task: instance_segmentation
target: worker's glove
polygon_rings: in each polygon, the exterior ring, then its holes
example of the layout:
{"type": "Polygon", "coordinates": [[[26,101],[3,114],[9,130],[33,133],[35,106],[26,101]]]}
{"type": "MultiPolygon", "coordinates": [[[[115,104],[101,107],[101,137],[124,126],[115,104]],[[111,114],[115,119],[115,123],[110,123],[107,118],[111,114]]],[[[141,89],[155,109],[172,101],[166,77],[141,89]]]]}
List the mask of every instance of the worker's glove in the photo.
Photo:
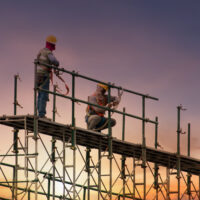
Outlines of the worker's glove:
{"type": "Polygon", "coordinates": [[[59,71],[57,69],[55,73],[57,76],[60,75],[59,71]]]}
{"type": "Polygon", "coordinates": [[[119,104],[120,102],[120,98],[119,97],[115,97],[115,100],[113,102],[113,106],[115,106],[119,104]]]}
{"type": "Polygon", "coordinates": [[[113,102],[109,102],[111,103],[107,104],[107,107],[110,108],[113,106],[113,102]]]}
{"type": "Polygon", "coordinates": [[[60,75],[59,70],[54,69],[54,72],[56,76],[60,75]]]}

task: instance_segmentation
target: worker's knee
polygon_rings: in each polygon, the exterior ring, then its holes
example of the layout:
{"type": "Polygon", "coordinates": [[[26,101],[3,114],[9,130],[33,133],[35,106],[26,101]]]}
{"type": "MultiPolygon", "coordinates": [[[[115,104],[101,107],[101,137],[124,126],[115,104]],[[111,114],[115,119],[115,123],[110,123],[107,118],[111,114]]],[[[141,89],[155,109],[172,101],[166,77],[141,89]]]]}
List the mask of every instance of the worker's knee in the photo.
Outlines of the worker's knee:
{"type": "Polygon", "coordinates": [[[115,126],[116,124],[116,120],[112,118],[111,119],[111,126],[115,126]]]}
{"type": "Polygon", "coordinates": [[[88,126],[88,129],[94,129],[99,122],[101,121],[101,117],[97,115],[92,115],[88,117],[88,124],[87,122],[88,126]]]}
{"type": "Polygon", "coordinates": [[[93,121],[100,122],[101,118],[100,116],[96,115],[91,115],[90,117],[89,115],[88,122],[89,123],[91,123],[93,121]]]}

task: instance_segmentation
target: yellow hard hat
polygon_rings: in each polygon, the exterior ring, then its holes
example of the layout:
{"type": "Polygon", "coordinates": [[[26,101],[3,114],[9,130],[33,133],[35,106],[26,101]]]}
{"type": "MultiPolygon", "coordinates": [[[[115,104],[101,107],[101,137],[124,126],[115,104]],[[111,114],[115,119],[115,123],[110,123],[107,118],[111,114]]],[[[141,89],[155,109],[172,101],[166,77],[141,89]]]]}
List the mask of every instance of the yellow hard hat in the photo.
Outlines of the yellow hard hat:
{"type": "Polygon", "coordinates": [[[108,86],[104,84],[99,83],[97,84],[100,88],[101,87],[107,91],[108,90],[108,86]]]}
{"type": "Polygon", "coordinates": [[[56,44],[57,40],[55,36],[51,35],[50,35],[46,38],[46,42],[53,43],[51,44],[56,44]]]}

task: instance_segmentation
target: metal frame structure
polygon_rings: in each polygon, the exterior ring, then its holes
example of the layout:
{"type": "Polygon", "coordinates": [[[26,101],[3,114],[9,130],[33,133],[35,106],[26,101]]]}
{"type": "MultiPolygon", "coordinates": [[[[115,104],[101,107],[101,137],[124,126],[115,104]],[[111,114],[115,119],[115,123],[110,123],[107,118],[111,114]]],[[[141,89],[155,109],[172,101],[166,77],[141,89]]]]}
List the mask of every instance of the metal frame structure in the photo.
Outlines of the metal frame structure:
{"type": "MultiPolygon", "coordinates": [[[[181,155],[180,148],[180,136],[182,132],[180,124],[180,114],[183,106],[177,106],[177,153],[171,153],[158,149],[158,117],[153,120],[146,118],[146,99],[158,100],[157,98],[136,92],[123,88],[123,91],[140,97],[142,104],[142,116],[137,116],[126,112],[125,108],[121,111],[97,105],[96,106],[107,110],[109,120],[112,112],[122,115],[122,136],[120,140],[113,137],[110,119],[108,122],[108,134],[103,134],[98,132],[85,129],[76,126],[75,103],[78,102],[88,105],[94,105],[86,101],[75,97],[75,82],[76,78],[82,78],[97,83],[102,83],[108,85],[108,99],[110,102],[111,90],[122,90],[122,88],[117,86],[84,76],[73,71],[71,72],[64,69],[44,64],[44,66],[72,75],[72,83],[71,96],[66,96],[56,92],[56,85],[53,91],[49,91],[39,88],[35,83],[34,92],[34,115],[17,115],[17,106],[19,106],[17,99],[17,81],[19,76],[15,76],[14,89],[14,116],[4,116],[0,117],[0,124],[14,128],[13,135],[13,142],[10,148],[5,155],[0,155],[0,181],[0,186],[9,189],[12,200],[33,199],[37,200],[42,198],[48,200],[52,199],[91,200],[96,199],[101,200],[150,199],[158,200],[186,199],[190,200],[195,199],[200,199],[200,160],[196,159],[190,158],[190,124],[188,124],[188,152],[187,156],[181,155]],[[53,95],[53,115],[51,121],[39,118],[37,114],[37,92],[40,90],[53,95]],[[142,121],[142,139],[141,144],[136,144],[125,141],[125,129],[126,117],[130,117],[142,121]],[[61,124],[56,122],[56,98],[57,96],[70,100],[72,104],[72,109],[71,124],[61,124]],[[155,144],[154,148],[146,147],[146,123],[152,123],[155,127],[155,144]],[[12,168],[12,180],[6,177],[5,170],[5,169],[12,168]],[[174,175],[177,182],[177,190],[171,187],[171,180],[174,175]],[[11,164],[3,161],[9,157],[13,157],[15,162],[11,164]],[[51,142],[51,149],[46,145],[44,140],[45,134],[49,139],[49,145],[51,142]],[[45,159],[41,161],[40,153],[42,147],[46,155],[45,159]],[[147,175],[152,176],[153,182],[148,186],[147,175]],[[199,183],[197,187],[192,177],[199,178],[199,183]],[[108,169],[102,166],[105,162],[108,169]],[[163,176],[163,170],[167,173],[163,176]],[[185,186],[185,190],[180,189],[185,186]],[[79,166],[81,160],[82,166],[79,166]],[[23,170],[23,176],[20,175],[23,170]]],[[[35,60],[35,76],[37,69],[37,65],[42,64],[35,60]]]]}

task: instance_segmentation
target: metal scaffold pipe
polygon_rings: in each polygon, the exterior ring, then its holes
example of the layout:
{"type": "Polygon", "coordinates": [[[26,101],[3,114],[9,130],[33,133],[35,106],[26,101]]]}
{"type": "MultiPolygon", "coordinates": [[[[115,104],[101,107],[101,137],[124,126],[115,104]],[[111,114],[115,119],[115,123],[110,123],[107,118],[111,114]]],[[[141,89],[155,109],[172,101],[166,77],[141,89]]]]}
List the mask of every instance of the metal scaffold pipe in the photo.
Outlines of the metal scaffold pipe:
{"type": "MultiPolygon", "coordinates": [[[[55,175],[56,171],[55,166],[55,161],[56,163],[55,156],[56,144],[56,140],[53,136],[52,139],[52,156],[53,172],[53,183],[52,185],[53,189],[52,187],[53,195],[53,200],[55,200],[55,175]]],[[[54,94],[53,97],[53,120],[55,123],[56,115],[56,95],[54,94]]],[[[56,91],[56,87],[58,86],[54,85],[54,93],[55,93],[56,91]]]]}
{"type": "Polygon", "coordinates": [[[177,199],[180,200],[180,136],[181,132],[180,125],[180,112],[182,107],[180,106],[178,106],[177,109],[177,154],[178,158],[177,163],[177,173],[178,189],[178,195],[177,199]]]}
{"type": "MultiPolygon", "coordinates": [[[[13,179],[14,183],[13,184],[13,188],[12,199],[15,200],[13,199],[17,200],[17,194],[18,182],[17,184],[18,176],[18,168],[17,170],[18,162],[18,130],[16,129],[14,129],[14,136],[13,141],[14,147],[13,151],[15,154],[15,165],[13,173],[13,179]]],[[[18,75],[15,75],[14,78],[14,115],[17,115],[17,85],[18,75]]]]}
{"type": "MultiPolygon", "coordinates": [[[[191,173],[187,173],[187,188],[188,200],[191,200],[191,173]]],[[[188,143],[187,154],[189,158],[190,156],[190,134],[191,128],[190,127],[190,123],[188,123],[188,143]]]]}
{"type": "MultiPolygon", "coordinates": [[[[159,187],[158,178],[158,168],[159,170],[158,165],[156,162],[154,165],[154,187],[156,190],[156,200],[158,200],[158,191],[159,187]]],[[[155,142],[154,146],[155,144],[155,149],[159,148],[158,147],[158,117],[156,117],[155,120],[157,123],[156,125],[155,123],[155,142]]]]}
{"type": "MultiPolygon", "coordinates": [[[[121,89],[122,89],[121,87],[113,85],[113,84],[100,81],[96,79],[91,78],[80,74],[74,71],[70,71],[63,68],[58,68],[54,66],[39,62],[40,61],[36,60],[34,62],[36,65],[41,64],[49,68],[50,68],[63,72],[70,74],[73,76],[79,77],[93,82],[100,83],[101,83],[110,87],[110,88],[121,89]]],[[[147,94],[144,94],[130,90],[123,88],[123,91],[126,92],[140,96],[143,96],[150,99],[158,101],[159,99],[155,97],[151,96],[147,94]]]]}
{"type": "Polygon", "coordinates": [[[143,176],[143,196],[144,200],[146,200],[146,146],[145,131],[145,119],[144,121],[145,117],[145,96],[142,96],[142,119],[143,117],[142,124],[142,160],[143,176]]]}

